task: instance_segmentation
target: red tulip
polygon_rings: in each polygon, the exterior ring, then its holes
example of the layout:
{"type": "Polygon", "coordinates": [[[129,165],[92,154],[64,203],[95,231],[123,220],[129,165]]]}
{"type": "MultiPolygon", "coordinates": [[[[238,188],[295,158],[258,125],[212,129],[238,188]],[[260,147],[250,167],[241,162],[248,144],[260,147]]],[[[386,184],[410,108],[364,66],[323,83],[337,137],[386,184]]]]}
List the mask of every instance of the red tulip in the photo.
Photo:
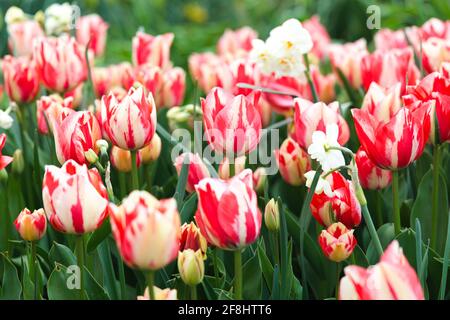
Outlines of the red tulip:
{"type": "Polygon", "coordinates": [[[1,135],[0,133],[0,171],[4,169],[7,166],[13,161],[13,158],[9,156],[2,155],[2,151],[6,143],[6,138],[7,138],[6,134],[2,133],[1,135]]]}
{"type": "Polygon", "coordinates": [[[128,197],[124,199],[119,207],[110,204],[111,225],[113,233],[115,239],[120,253],[127,265],[137,268],[147,270],[156,270],[162,268],[171,262],[177,257],[179,249],[180,223],[180,216],[178,212],[176,202],[173,198],[160,200],[157,199],[147,192],[143,191],[133,191],[128,197]]]}
{"type": "Polygon", "coordinates": [[[335,262],[340,262],[347,259],[352,253],[357,241],[353,233],[354,230],[350,230],[345,227],[342,223],[339,222],[331,224],[327,229],[322,231],[319,236],[318,240],[321,248],[325,256],[331,260],[335,262]]]}
{"type": "Polygon", "coordinates": [[[201,233],[199,228],[195,224],[194,222],[190,222],[189,224],[185,223],[181,226],[180,245],[179,251],[181,252],[185,250],[192,250],[195,252],[200,250],[204,259],[206,259],[207,246],[207,242],[201,233]]]}
{"type": "Polygon", "coordinates": [[[386,89],[374,82],[372,82],[363,100],[362,104],[361,109],[367,111],[372,115],[379,121],[387,122],[391,118],[399,111],[402,106],[402,101],[400,92],[401,90],[401,85],[402,84],[398,83],[392,87],[386,89]]]}
{"type": "Polygon", "coordinates": [[[96,141],[102,138],[100,126],[92,112],[88,111],[78,111],[70,114],[59,123],[56,119],[53,119],[52,126],[54,131],[55,145],[57,157],[60,163],[62,164],[71,159],[80,164],[88,163],[85,157],[85,152],[91,149],[97,152],[96,141]]]}
{"type": "Polygon", "coordinates": [[[188,153],[183,153],[176,158],[174,165],[176,169],[178,175],[180,175],[184,161],[188,161],[188,175],[186,185],[186,192],[193,192],[195,189],[195,185],[199,183],[202,179],[211,177],[210,176],[209,172],[203,161],[198,154],[188,153]]]}
{"type": "Polygon", "coordinates": [[[96,169],[88,169],[86,165],[79,165],[74,160],[69,160],[60,168],[53,166],[46,166],[43,182],[42,197],[46,214],[52,226],[58,231],[71,234],[82,234],[94,231],[100,226],[106,217],[108,212],[107,207],[108,201],[107,192],[100,175],[96,169]]]}
{"type": "Polygon", "coordinates": [[[94,52],[95,56],[101,56],[104,51],[106,43],[107,31],[109,26],[99,15],[95,14],[92,14],[80,17],[77,21],[76,28],[76,40],[84,46],[87,46],[89,43],[89,48],[94,52]]]}
{"type": "Polygon", "coordinates": [[[53,131],[52,126],[53,121],[60,123],[70,114],[74,112],[73,108],[73,98],[71,97],[62,99],[58,94],[54,94],[49,96],[43,96],[36,101],[37,109],[37,114],[38,130],[40,134],[46,134],[50,131],[48,130],[53,131]],[[50,127],[48,129],[47,123],[50,127]]]}
{"type": "Polygon", "coordinates": [[[305,179],[304,174],[311,169],[310,161],[307,153],[291,138],[287,138],[281,145],[280,149],[274,151],[276,160],[282,177],[284,181],[291,185],[296,186],[301,185],[305,183],[305,179]]]}
{"type": "Polygon", "coordinates": [[[189,58],[189,70],[193,78],[204,92],[210,92],[215,87],[228,88],[232,87],[233,80],[233,76],[228,65],[224,59],[210,52],[206,52],[204,53],[194,53],[189,58]]]}
{"type": "Polygon", "coordinates": [[[106,95],[112,90],[122,85],[122,67],[119,65],[113,65],[106,67],[97,67],[93,69],[92,75],[93,75],[92,79],[96,97],[100,98],[104,95],[106,95]]]}
{"type": "Polygon", "coordinates": [[[356,154],[355,160],[357,165],[358,171],[359,181],[362,187],[366,189],[376,190],[386,188],[390,183],[392,179],[392,171],[382,169],[376,166],[369,158],[364,150],[361,147],[356,154]]]}
{"type": "Polygon", "coordinates": [[[8,42],[11,54],[15,56],[31,56],[33,49],[33,40],[44,36],[44,33],[38,22],[34,20],[26,20],[24,21],[16,22],[8,25],[7,28],[9,37],[8,42]]]}
{"type": "Polygon", "coordinates": [[[315,15],[310,18],[302,23],[303,27],[308,31],[311,36],[313,43],[313,47],[311,52],[318,58],[321,59],[326,56],[328,48],[331,42],[330,37],[326,29],[320,22],[320,18],[316,15],[315,15]]]}
{"type": "Polygon", "coordinates": [[[102,127],[106,134],[113,144],[123,149],[132,150],[140,149],[149,144],[155,134],[156,126],[156,107],[151,93],[146,95],[142,87],[136,89],[132,87],[124,98],[119,102],[112,92],[107,96],[103,96],[101,103],[101,109],[102,127]]]}
{"type": "Polygon", "coordinates": [[[163,73],[161,90],[157,96],[158,103],[156,104],[159,106],[163,106],[168,107],[177,106],[181,105],[184,99],[185,87],[185,72],[182,68],[176,67],[167,70],[163,73]]]}
{"type": "Polygon", "coordinates": [[[431,18],[422,25],[419,29],[420,36],[423,42],[431,38],[450,39],[450,21],[443,21],[436,18],[431,18]]]}
{"type": "Polygon", "coordinates": [[[330,124],[337,124],[339,128],[339,132],[338,141],[340,145],[345,145],[348,140],[349,140],[350,134],[349,128],[345,120],[340,114],[338,102],[334,102],[327,105],[323,102],[313,103],[307,100],[299,98],[294,99],[295,111],[294,119],[295,121],[295,133],[297,142],[302,148],[307,149],[312,142],[312,135],[314,131],[319,131],[326,132],[326,126],[330,124]]]}
{"type": "Polygon", "coordinates": [[[132,58],[134,66],[138,66],[149,63],[152,66],[156,66],[162,69],[168,68],[171,64],[170,59],[170,50],[174,37],[174,33],[168,33],[161,35],[154,36],[138,31],[132,41],[132,58]]]}
{"type": "Polygon", "coordinates": [[[417,27],[413,26],[398,30],[382,29],[377,32],[374,37],[375,46],[377,50],[387,51],[394,49],[403,49],[409,47],[408,41],[405,36],[405,33],[416,51],[420,46],[420,40],[419,31],[417,27]]]}
{"type": "Polygon", "coordinates": [[[14,224],[16,229],[19,233],[22,239],[29,241],[35,241],[41,239],[44,235],[46,230],[47,224],[47,219],[45,213],[43,209],[39,209],[32,212],[26,208],[20,212],[19,216],[15,219],[14,224]]]}
{"type": "Polygon", "coordinates": [[[382,120],[378,119],[367,110],[357,109],[351,109],[355,125],[356,132],[363,148],[373,163],[379,167],[386,169],[394,170],[406,167],[420,156],[429,137],[431,124],[431,112],[430,103],[426,103],[413,110],[403,107],[394,115],[389,119],[382,120]]]}
{"type": "Polygon", "coordinates": [[[426,72],[430,73],[434,71],[439,71],[442,64],[446,62],[450,62],[450,39],[446,40],[437,38],[431,38],[426,41],[422,43],[422,64],[426,72]]]}
{"type": "Polygon", "coordinates": [[[205,134],[212,148],[216,151],[228,154],[233,153],[239,156],[250,152],[256,148],[261,137],[261,118],[256,107],[261,92],[257,92],[247,97],[242,95],[234,96],[230,95],[220,88],[215,87],[208,95],[205,99],[201,99],[205,130],[205,134]]]}
{"type": "Polygon", "coordinates": [[[152,94],[155,99],[158,106],[160,105],[160,101],[158,101],[159,96],[160,96],[163,84],[163,72],[160,67],[150,65],[146,64],[137,67],[133,69],[125,69],[128,74],[124,79],[123,87],[127,88],[131,88],[137,82],[143,85],[152,94]]]}
{"type": "Polygon", "coordinates": [[[356,197],[352,182],[347,180],[339,172],[335,171],[326,177],[326,179],[331,187],[333,195],[328,195],[324,192],[314,194],[310,206],[311,212],[315,219],[322,225],[327,227],[336,222],[340,222],[350,229],[351,229],[360,224],[361,220],[361,207],[356,197]]]}
{"type": "Polygon", "coordinates": [[[72,38],[63,36],[58,38],[42,38],[38,40],[34,48],[34,54],[37,64],[37,69],[41,80],[44,86],[51,91],[62,92],[70,91],[76,87],[87,79],[87,64],[82,46],[72,38]]]}
{"type": "Polygon", "coordinates": [[[366,269],[355,265],[350,265],[344,269],[345,275],[340,281],[339,292],[339,300],[424,300],[424,294],[418,277],[413,267],[412,268],[395,239],[388,247],[382,256],[379,263],[366,269]]]}
{"type": "Polygon", "coordinates": [[[220,248],[230,250],[244,247],[254,242],[259,235],[262,221],[262,217],[257,204],[257,196],[253,189],[252,174],[251,170],[246,169],[237,176],[225,181],[219,179],[207,178],[200,181],[196,186],[199,201],[195,219],[203,235],[209,243],[220,248]]]}
{"type": "Polygon", "coordinates": [[[252,48],[252,41],[257,38],[257,32],[249,27],[243,27],[239,29],[233,30],[227,29],[218,41],[217,46],[217,50],[218,54],[230,57],[236,57],[243,56],[250,52],[252,48]]]}
{"type": "Polygon", "coordinates": [[[36,69],[36,65],[34,61],[27,57],[19,57],[15,58],[11,56],[6,56],[2,62],[2,66],[5,88],[5,90],[11,100],[17,102],[18,104],[31,102],[36,96],[39,90],[39,78],[36,69]]]}

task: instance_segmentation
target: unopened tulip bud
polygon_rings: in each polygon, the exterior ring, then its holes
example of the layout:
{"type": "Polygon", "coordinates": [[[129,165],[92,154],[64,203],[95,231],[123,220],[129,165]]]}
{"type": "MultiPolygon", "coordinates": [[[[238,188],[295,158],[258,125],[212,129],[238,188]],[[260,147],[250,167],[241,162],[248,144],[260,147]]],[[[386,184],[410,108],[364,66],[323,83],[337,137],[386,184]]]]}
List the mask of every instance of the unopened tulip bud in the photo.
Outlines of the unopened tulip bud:
{"type": "Polygon", "coordinates": [[[14,153],[13,156],[12,169],[14,173],[20,174],[23,172],[25,164],[22,150],[21,149],[17,149],[14,153]]]}
{"type": "Polygon", "coordinates": [[[7,11],[5,15],[5,22],[9,25],[20,22],[25,21],[26,19],[25,12],[24,14],[23,10],[15,6],[11,6],[7,11]]]}
{"type": "Polygon", "coordinates": [[[185,284],[192,286],[196,285],[202,282],[204,275],[204,263],[201,250],[195,251],[191,249],[188,249],[178,253],[178,268],[182,279],[185,284]]]}
{"type": "Polygon", "coordinates": [[[2,183],[6,183],[8,179],[8,174],[6,170],[7,169],[3,169],[1,170],[0,171],[0,182],[2,183]]]}
{"type": "Polygon", "coordinates": [[[338,222],[331,225],[325,230],[323,230],[319,236],[319,243],[321,247],[324,254],[331,260],[336,262],[340,262],[348,258],[352,254],[353,250],[357,243],[355,236],[353,234],[354,230],[347,229],[344,224],[338,222]]]}
{"type": "MultiPolygon", "coordinates": [[[[231,178],[230,175],[230,163],[229,158],[225,157],[220,164],[218,170],[219,177],[224,180],[231,178]]],[[[241,157],[237,157],[231,165],[234,166],[234,176],[237,175],[245,169],[246,160],[246,156],[239,156],[241,157]]]]}
{"type": "Polygon", "coordinates": [[[14,222],[16,228],[22,238],[27,241],[35,241],[41,239],[45,233],[47,225],[47,219],[44,211],[42,208],[32,212],[26,208],[21,211],[19,215],[14,222]]]}
{"type": "Polygon", "coordinates": [[[85,157],[87,161],[91,164],[93,164],[97,162],[98,161],[98,157],[94,150],[90,149],[89,150],[85,152],[85,157]]]}
{"type": "Polygon", "coordinates": [[[167,113],[167,116],[169,124],[169,128],[173,131],[180,128],[185,129],[192,131],[194,129],[194,125],[195,121],[202,121],[202,117],[203,115],[202,110],[200,106],[195,106],[192,104],[182,106],[176,106],[169,109],[167,113]]]}
{"type": "Polygon", "coordinates": [[[265,224],[268,230],[274,232],[278,232],[278,231],[280,227],[280,220],[278,203],[272,198],[267,204],[265,208],[264,218],[265,222],[265,224]]]}
{"type": "Polygon", "coordinates": [[[139,151],[141,158],[142,163],[147,164],[158,159],[161,152],[162,142],[161,143],[161,138],[155,133],[150,143],[139,151]]]}
{"type": "Polygon", "coordinates": [[[265,183],[266,183],[267,177],[267,173],[265,168],[264,167],[260,167],[255,170],[253,174],[253,178],[254,188],[256,192],[260,194],[261,193],[263,192],[265,183]]]}
{"type": "Polygon", "coordinates": [[[36,12],[34,16],[34,20],[43,28],[45,27],[45,13],[41,10],[40,10],[36,12]]]}

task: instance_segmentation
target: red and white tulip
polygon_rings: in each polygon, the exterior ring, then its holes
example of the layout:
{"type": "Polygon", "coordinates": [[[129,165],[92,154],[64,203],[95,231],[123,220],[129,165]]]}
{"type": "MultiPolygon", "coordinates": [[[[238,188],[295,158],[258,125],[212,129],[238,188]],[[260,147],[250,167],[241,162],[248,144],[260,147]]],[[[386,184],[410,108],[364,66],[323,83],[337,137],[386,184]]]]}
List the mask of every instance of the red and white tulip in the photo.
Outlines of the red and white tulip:
{"type": "Polygon", "coordinates": [[[170,57],[170,50],[174,37],[173,32],[155,36],[138,31],[132,41],[132,56],[133,64],[136,66],[147,64],[165,69],[171,66],[170,57]]]}
{"type": "Polygon", "coordinates": [[[294,186],[298,186],[304,184],[306,180],[304,174],[311,169],[310,160],[308,154],[291,138],[287,138],[282,144],[280,148],[274,151],[276,161],[282,177],[285,182],[289,184],[294,186]]]}
{"type": "Polygon", "coordinates": [[[15,56],[31,56],[33,49],[33,40],[44,36],[44,33],[38,22],[34,20],[26,20],[22,21],[13,23],[7,25],[8,35],[8,43],[11,54],[15,56]]]}
{"type": "Polygon", "coordinates": [[[174,165],[179,176],[181,173],[182,167],[185,161],[187,161],[189,167],[188,169],[188,173],[186,185],[186,192],[193,192],[195,189],[195,185],[199,183],[202,179],[210,177],[209,171],[203,161],[198,154],[188,153],[183,153],[176,158],[174,165]]]}
{"type": "Polygon", "coordinates": [[[16,229],[19,233],[22,239],[29,241],[35,241],[41,239],[44,235],[46,231],[47,223],[47,219],[44,211],[42,208],[31,212],[28,208],[23,209],[15,220],[14,223],[16,229]]]}
{"type": "Polygon", "coordinates": [[[376,166],[370,159],[364,149],[360,148],[355,155],[355,159],[358,170],[359,181],[362,187],[366,189],[374,190],[378,190],[386,188],[391,183],[392,177],[392,172],[388,170],[382,169],[376,166]]]}
{"type": "Polygon", "coordinates": [[[48,96],[43,96],[37,100],[36,104],[37,108],[37,117],[38,129],[39,133],[43,134],[47,134],[49,131],[53,133],[53,129],[52,125],[53,121],[60,123],[70,114],[74,112],[73,99],[72,97],[64,98],[56,94],[48,96]]]}
{"type": "Polygon", "coordinates": [[[329,259],[335,262],[340,262],[347,259],[352,253],[354,248],[357,244],[357,240],[353,234],[354,230],[347,229],[345,225],[339,222],[331,224],[326,230],[323,230],[318,237],[319,244],[325,256],[329,259]]]}
{"type": "Polygon", "coordinates": [[[13,161],[13,158],[9,156],[2,155],[2,151],[6,143],[6,139],[7,137],[5,133],[1,133],[3,134],[0,134],[0,171],[4,169],[7,166],[13,161]]]}
{"type": "Polygon", "coordinates": [[[76,40],[84,46],[87,46],[94,52],[95,56],[102,56],[106,45],[107,31],[109,26],[99,15],[95,14],[91,14],[84,16],[80,17],[77,21],[76,28],[76,40]]]}
{"type": "Polygon", "coordinates": [[[36,62],[28,57],[14,57],[7,55],[2,61],[2,68],[4,80],[5,90],[8,95],[9,99],[19,104],[31,102],[36,96],[39,90],[39,78],[36,67],[36,62]]]}

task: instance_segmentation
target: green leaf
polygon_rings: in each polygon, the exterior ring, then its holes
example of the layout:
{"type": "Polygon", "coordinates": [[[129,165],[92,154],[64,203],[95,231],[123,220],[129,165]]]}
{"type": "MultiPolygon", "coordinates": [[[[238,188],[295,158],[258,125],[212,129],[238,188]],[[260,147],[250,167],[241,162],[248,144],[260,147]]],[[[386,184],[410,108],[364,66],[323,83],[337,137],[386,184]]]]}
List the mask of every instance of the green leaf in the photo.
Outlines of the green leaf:
{"type": "MultiPolygon", "coordinates": [[[[386,248],[389,243],[395,238],[395,234],[394,227],[393,223],[387,223],[383,225],[377,230],[377,231],[381,244],[383,248],[386,248]]],[[[379,255],[378,255],[373,241],[370,241],[369,245],[366,252],[366,256],[368,260],[370,265],[376,264],[377,263],[379,259],[379,255]]]]}
{"type": "Polygon", "coordinates": [[[49,257],[50,259],[52,264],[53,264],[57,263],[67,267],[68,266],[77,264],[76,258],[72,251],[67,247],[61,244],[54,242],[51,249],[50,248],[49,257]]]}
{"type": "Polygon", "coordinates": [[[20,299],[22,288],[18,273],[16,268],[9,258],[4,254],[0,252],[1,260],[1,264],[3,271],[2,282],[2,286],[0,290],[0,299],[5,300],[16,300],[20,299]]]}
{"type": "Polygon", "coordinates": [[[268,288],[271,288],[273,281],[273,277],[274,269],[270,261],[265,252],[265,249],[263,240],[261,239],[262,240],[258,243],[257,250],[258,256],[260,263],[261,268],[266,284],[268,288]]]}
{"type": "Polygon", "coordinates": [[[69,276],[74,277],[76,275],[71,273],[67,273],[67,269],[63,264],[56,263],[55,267],[48,280],[47,284],[47,288],[48,298],[51,300],[78,300],[80,296],[79,289],[69,289],[68,281],[70,281],[69,276]]]}
{"type": "MultiPolygon", "coordinates": [[[[244,264],[243,269],[243,295],[244,299],[261,299],[262,289],[262,274],[259,262],[259,257],[255,254],[244,264]]],[[[247,250],[251,250],[248,247],[247,250]]]]}
{"type": "Polygon", "coordinates": [[[110,300],[110,298],[107,292],[106,291],[96,280],[86,267],[85,266],[86,286],[85,290],[89,300],[110,300]]]}
{"type": "Polygon", "coordinates": [[[186,190],[186,185],[188,177],[189,170],[190,164],[186,158],[190,158],[186,156],[185,155],[184,159],[179,177],[177,184],[175,193],[173,197],[174,197],[177,203],[178,210],[182,210],[181,209],[183,205],[183,201],[186,190]]]}
{"type": "Polygon", "coordinates": [[[184,223],[188,223],[192,220],[197,208],[197,206],[198,198],[197,193],[194,193],[188,197],[184,203],[182,207],[180,212],[181,218],[181,222],[184,223]]]}
{"type": "Polygon", "coordinates": [[[105,219],[105,220],[102,225],[98,229],[93,232],[87,243],[87,252],[89,253],[95,250],[101,242],[107,238],[111,233],[111,228],[109,219],[105,219]]]}

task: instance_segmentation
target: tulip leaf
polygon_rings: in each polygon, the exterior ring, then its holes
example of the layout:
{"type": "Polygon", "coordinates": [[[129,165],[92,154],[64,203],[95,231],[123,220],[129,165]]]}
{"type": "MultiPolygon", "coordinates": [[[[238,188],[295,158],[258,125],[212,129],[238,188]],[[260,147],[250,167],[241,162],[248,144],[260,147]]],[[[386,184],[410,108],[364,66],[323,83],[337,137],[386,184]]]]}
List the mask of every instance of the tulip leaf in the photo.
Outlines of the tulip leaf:
{"type": "Polygon", "coordinates": [[[58,263],[67,267],[68,266],[77,264],[76,258],[72,251],[67,247],[61,244],[54,242],[50,250],[49,255],[50,260],[52,264],[58,263]]]}
{"type": "MultiPolygon", "coordinates": [[[[394,240],[395,236],[394,226],[393,223],[387,223],[378,228],[377,233],[379,237],[381,244],[383,248],[386,248],[391,241],[394,240]]],[[[379,258],[374,242],[371,240],[366,251],[366,256],[368,260],[370,265],[376,264],[378,262],[379,258]]]]}
{"type": "Polygon", "coordinates": [[[102,241],[104,241],[111,233],[111,227],[109,219],[105,219],[105,220],[99,228],[93,232],[87,243],[87,252],[90,253],[94,251],[102,241]]]}
{"type": "Polygon", "coordinates": [[[2,285],[0,289],[0,299],[5,300],[16,300],[20,299],[22,288],[21,284],[16,267],[14,265],[11,261],[4,253],[0,253],[1,266],[3,270],[2,279],[2,285]]]}
{"type": "Polygon", "coordinates": [[[68,272],[67,268],[63,264],[56,263],[55,267],[48,280],[47,285],[47,291],[49,300],[78,300],[80,297],[79,289],[77,289],[76,282],[77,281],[76,276],[78,275],[71,273],[73,272],[68,272]]]}
{"type": "MultiPolygon", "coordinates": [[[[258,256],[255,254],[248,260],[247,260],[243,267],[243,279],[245,279],[243,289],[243,295],[244,299],[261,299],[262,289],[262,274],[258,256]]],[[[249,246],[246,250],[252,250],[249,246]]]]}
{"type": "Polygon", "coordinates": [[[178,210],[180,211],[183,205],[183,200],[185,195],[188,176],[190,164],[187,160],[188,157],[184,157],[184,159],[179,177],[175,193],[173,197],[174,197],[177,203],[178,210]]]}
{"type": "Polygon", "coordinates": [[[273,282],[273,278],[274,268],[266,254],[266,250],[265,249],[263,240],[262,240],[258,242],[257,251],[260,264],[264,279],[268,288],[271,288],[273,282]]]}
{"type": "MultiPolygon", "coordinates": [[[[115,274],[112,261],[112,253],[109,246],[108,239],[99,244],[98,249],[100,261],[103,270],[104,280],[104,284],[110,297],[114,300],[119,298],[118,291],[116,283],[115,274]]],[[[120,260],[119,263],[123,263],[120,260]]]]}
{"type": "Polygon", "coordinates": [[[280,298],[280,293],[279,274],[279,266],[277,265],[276,264],[274,270],[273,274],[272,291],[271,289],[272,293],[271,299],[274,300],[279,300],[280,298]]]}
{"type": "Polygon", "coordinates": [[[183,204],[183,205],[180,212],[181,218],[181,223],[188,223],[192,220],[197,208],[198,198],[197,193],[192,193],[186,200],[183,204]]]}
{"type": "Polygon", "coordinates": [[[85,266],[86,286],[85,290],[89,300],[110,300],[110,298],[108,294],[104,288],[100,285],[86,267],[85,266]]]}
{"type": "MultiPolygon", "coordinates": [[[[356,245],[353,251],[353,256],[355,260],[356,265],[363,267],[368,267],[369,265],[368,259],[367,258],[364,252],[359,245],[356,245]]],[[[351,262],[351,259],[348,259],[347,262],[351,262]]]]}

